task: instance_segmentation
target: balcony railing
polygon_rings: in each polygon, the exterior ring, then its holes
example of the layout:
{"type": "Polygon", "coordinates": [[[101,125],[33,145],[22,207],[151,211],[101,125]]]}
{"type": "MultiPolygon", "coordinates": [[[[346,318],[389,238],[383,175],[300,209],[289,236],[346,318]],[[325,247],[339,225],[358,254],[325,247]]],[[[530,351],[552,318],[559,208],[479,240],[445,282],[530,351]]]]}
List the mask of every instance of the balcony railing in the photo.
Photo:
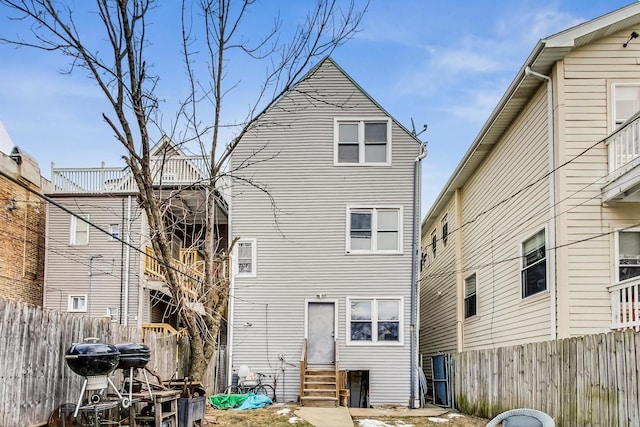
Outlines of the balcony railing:
{"type": "MultiPolygon", "coordinates": [[[[137,192],[138,190],[135,180],[129,168],[58,168],[52,167],[51,177],[52,181],[52,192],[57,193],[120,193],[137,192]]],[[[192,185],[205,181],[208,177],[209,162],[207,158],[200,156],[182,156],[167,158],[151,158],[151,171],[154,185],[192,185]]]]}
{"type": "Polygon", "coordinates": [[[611,308],[612,316],[611,329],[626,329],[631,328],[640,331],[640,276],[627,280],[618,284],[613,285],[608,288],[611,299],[611,308]]]}
{"type": "MultiPolygon", "coordinates": [[[[199,250],[192,248],[181,248],[180,251],[179,259],[174,260],[174,267],[188,278],[202,280],[205,278],[205,258],[199,250]]],[[[156,280],[164,281],[164,276],[160,264],[156,258],[153,249],[149,246],[145,246],[144,268],[145,274],[156,280]]],[[[226,263],[214,271],[214,277],[219,279],[225,277],[228,271],[226,263]]]]}
{"type": "Polygon", "coordinates": [[[614,180],[639,163],[635,160],[640,158],[640,114],[636,114],[608,137],[606,141],[608,152],[609,181],[614,180]]]}

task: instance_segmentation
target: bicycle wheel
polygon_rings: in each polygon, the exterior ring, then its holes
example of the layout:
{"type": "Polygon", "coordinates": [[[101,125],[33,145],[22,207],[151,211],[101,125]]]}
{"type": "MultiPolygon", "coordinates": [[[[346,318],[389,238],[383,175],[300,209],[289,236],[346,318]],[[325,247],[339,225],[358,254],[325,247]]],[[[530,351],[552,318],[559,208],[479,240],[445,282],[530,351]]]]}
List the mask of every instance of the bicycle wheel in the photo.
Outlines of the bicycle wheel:
{"type": "Polygon", "coordinates": [[[270,385],[266,384],[262,384],[257,386],[254,390],[255,394],[259,394],[268,396],[272,401],[275,401],[275,392],[274,388],[270,385]]]}
{"type": "Polygon", "coordinates": [[[241,389],[237,386],[231,385],[232,386],[228,386],[223,392],[223,394],[242,394],[242,393],[241,389]]]}

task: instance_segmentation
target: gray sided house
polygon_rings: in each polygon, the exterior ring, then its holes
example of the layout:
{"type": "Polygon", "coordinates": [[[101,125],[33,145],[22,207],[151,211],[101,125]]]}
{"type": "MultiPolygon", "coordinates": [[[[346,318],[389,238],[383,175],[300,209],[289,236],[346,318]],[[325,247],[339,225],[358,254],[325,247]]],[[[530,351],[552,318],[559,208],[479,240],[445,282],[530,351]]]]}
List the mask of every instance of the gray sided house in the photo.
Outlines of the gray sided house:
{"type": "Polygon", "coordinates": [[[635,3],[548,37],[539,41],[422,222],[422,245],[425,256],[421,279],[421,310],[430,314],[421,316],[420,351],[428,358],[439,353],[486,349],[580,336],[628,328],[640,329],[640,61],[640,41],[635,39],[640,31],[640,3],[635,3]]]}
{"type": "Polygon", "coordinates": [[[242,365],[269,375],[279,400],[293,401],[300,397],[303,405],[334,405],[340,389],[350,390],[350,406],[391,404],[407,406],[418,395],[412,384],[412,346],[412,305],[412,238],[416,221],[414,173],[419,166],[421,144],[370,97],[329,57],[319,63],[272,107],[263,112],[235,149],[231,162],[230,239],[238,239],[234,249],[229,321],[229,368],[237,372],[242,365]],[[331,383],[327,390],[310,390],[323,388],[319,383],[331,383]]]}
{"type": "MultiPolygon", "coordinates": [[[[144,210],[139,204],[138,189],[128,168],[53,168],[50,198],[47,215],[47,241],[45,257],[45,276],[44,307],[76,313],[83,316],[96,317],[109,316],[112,321],[157,330],[170,330],[179,326],[180,322],[151,247],[149,228],[144,210]]],[[[206,179],[207,159],[200,156],[188,156],[166,138],[162,138],[151,151],[151,162],[155,188],[165,207],[164,217],[171,234],[172,251],[178,269],[195,278],[204,273],[204,259],[200,250],[205,220],[204,197],[206,189],[198,184],[206,179]]],[[[226,203],[220,197],[216,214],[216,219],[222,247],[226,247],[226,203]]]]}

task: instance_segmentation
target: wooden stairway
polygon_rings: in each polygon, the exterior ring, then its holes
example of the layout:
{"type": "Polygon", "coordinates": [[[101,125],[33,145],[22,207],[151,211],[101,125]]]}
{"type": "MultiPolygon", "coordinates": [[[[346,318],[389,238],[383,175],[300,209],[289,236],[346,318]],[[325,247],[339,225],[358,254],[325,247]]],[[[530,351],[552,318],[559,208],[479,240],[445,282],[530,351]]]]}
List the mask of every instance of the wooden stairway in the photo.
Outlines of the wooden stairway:
{"type": "Polygon", "coordinates": [[[337,386],[336,381],[337,381],[335,369],[326,368],[328,369],[306,369],[304,373],[304,380],[302,383],[300,398],[302,406],[315,407],[334,407],[338,406],[338,398],[336,395],[337,386]]]}

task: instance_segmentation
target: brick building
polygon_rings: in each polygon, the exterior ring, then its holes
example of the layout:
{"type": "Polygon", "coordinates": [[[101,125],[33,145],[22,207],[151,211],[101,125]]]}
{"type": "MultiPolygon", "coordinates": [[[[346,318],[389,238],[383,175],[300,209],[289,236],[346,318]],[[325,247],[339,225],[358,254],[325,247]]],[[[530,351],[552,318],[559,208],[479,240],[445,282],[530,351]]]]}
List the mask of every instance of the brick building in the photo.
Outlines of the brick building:
{"type": "Polygon", "coordinates": [[[27,154],[14,147],[10,155],[0,152],[0,297],[16,300],[41,306],[43,298],[44,272],[44,256],[46,213],[46,203],[38,194],[47,188],[49,183],[41,176],[38,164],[27,154]],[[36,191],[31,192],[25,186],[36,191]]]}

